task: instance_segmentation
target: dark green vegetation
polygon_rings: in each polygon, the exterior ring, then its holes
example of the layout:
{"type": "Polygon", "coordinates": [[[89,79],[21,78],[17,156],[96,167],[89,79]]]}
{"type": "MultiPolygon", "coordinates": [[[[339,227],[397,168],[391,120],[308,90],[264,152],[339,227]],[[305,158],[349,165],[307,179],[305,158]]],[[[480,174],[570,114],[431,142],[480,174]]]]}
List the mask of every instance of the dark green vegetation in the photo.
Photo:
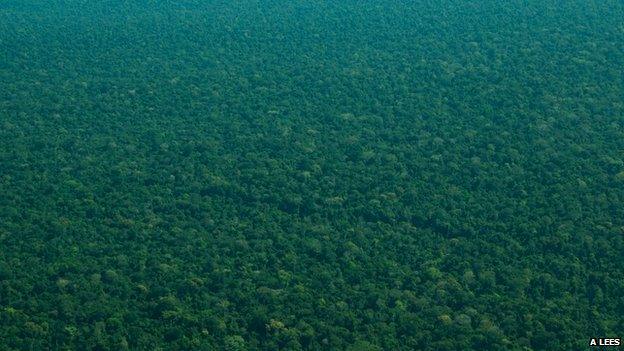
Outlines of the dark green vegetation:
{"type": "Polygon", "coordinates": [[[573,350],[587,344],[589,336],[624,336],[624,5],[620,0],[462,1],[221,1],[205,0],[153,1],[5,0],[0,2],[0,350],[352,350],[573,350]]]}

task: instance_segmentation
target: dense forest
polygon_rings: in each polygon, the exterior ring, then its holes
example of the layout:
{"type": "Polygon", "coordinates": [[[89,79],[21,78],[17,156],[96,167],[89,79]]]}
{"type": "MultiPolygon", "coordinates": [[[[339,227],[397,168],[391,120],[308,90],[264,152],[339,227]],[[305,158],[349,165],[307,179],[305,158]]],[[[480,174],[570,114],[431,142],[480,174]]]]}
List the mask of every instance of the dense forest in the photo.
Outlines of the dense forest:
{"type": "Polygon", "coordinates": [[[586,350],[590,337],[624,337],[624,2],[617,0],[291,0],[97,0],[0,0],[0,350],[542,350],[586,350]]]}

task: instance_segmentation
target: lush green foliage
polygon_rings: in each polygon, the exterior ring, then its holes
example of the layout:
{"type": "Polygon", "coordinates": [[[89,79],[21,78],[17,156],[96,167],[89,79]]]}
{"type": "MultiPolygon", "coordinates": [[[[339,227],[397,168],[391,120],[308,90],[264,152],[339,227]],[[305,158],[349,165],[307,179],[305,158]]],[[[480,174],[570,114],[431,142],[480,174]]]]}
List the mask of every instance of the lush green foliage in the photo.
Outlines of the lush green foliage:
{"type": "Polygon", "coordinates": [[[579,349],[592,336],[624,336],[624,4],[618,0],[469,1],[345,0],[338,1],[214,0],[91,1],[83,0],[2,0],[0,10],[0,350],[76,349],[81,350],[340,350],[579,349]]]}

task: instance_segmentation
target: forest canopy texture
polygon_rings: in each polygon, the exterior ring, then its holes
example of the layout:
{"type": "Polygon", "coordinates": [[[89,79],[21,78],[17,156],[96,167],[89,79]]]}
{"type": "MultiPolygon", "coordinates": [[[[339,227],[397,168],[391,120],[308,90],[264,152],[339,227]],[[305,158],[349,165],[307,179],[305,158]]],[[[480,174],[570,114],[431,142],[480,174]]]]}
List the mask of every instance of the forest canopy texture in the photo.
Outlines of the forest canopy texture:
{"type": "Polygon", "coordinates": [[[0,350],[538,350],[586,350],[590,337],[624,337],[624,2],[617,0],[412,0],[145,0],[0,0],[0,350]]]}

